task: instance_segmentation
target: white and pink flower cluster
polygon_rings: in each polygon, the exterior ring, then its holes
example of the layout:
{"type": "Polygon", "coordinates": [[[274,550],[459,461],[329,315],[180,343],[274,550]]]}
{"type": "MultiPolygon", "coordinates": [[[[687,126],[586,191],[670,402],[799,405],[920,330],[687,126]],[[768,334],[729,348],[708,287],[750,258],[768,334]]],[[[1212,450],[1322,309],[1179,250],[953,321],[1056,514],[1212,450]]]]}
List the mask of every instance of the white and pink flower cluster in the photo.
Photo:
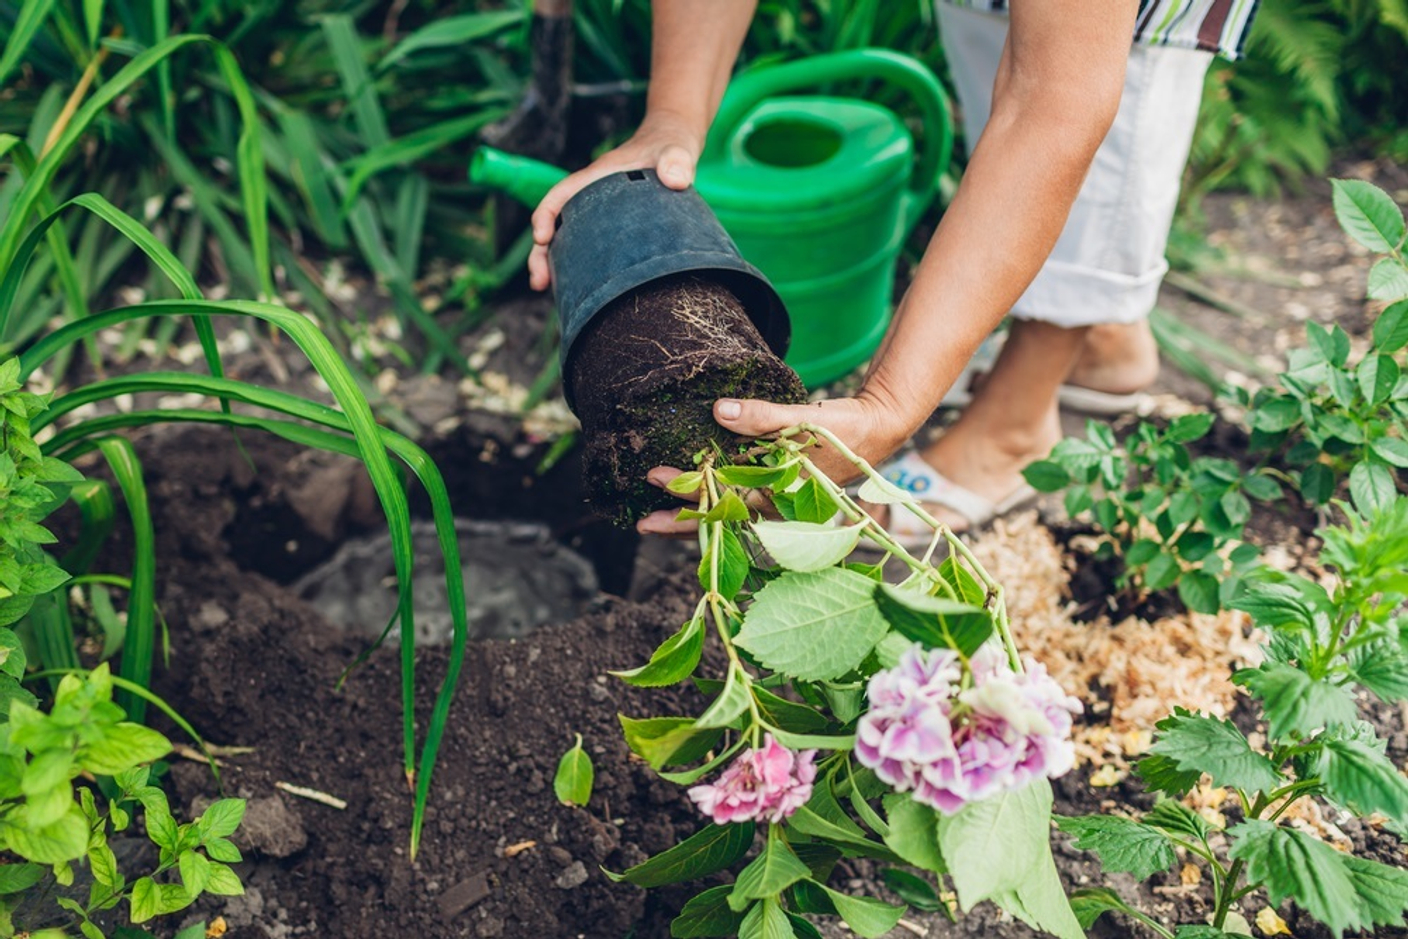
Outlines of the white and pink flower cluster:
{"type": "Polygon", "coordinates": [[[688,795],[705,814],[720,825],[751,820],[764,820],[776,824],[790,815],[810,799],[816,773],[815,750],[795,752],[784,747],[768,733],[763,747],[742,753],[713,783],[694,786],[688,790],[688,795]]]}
{"type": "Polygon", "coordinates": [[[972,684],[964,689],[959,655],[949,649],[925,651],[917,645],[903,654],[895,668],[874,674],[868,685],[869,709],[859,720],[855,753],[859,761],[897,791],[913,791],[913,798],[950,815],[967,803],[1021,788],[1038,777],[1058,777],[1073,768],[1072,717],[1083,709],[1078,699],[1068,696],[1039,663],[1026,660],[1024,674],[1013,673],[1002,649],[989,643],[971,657],[972,684]]]}

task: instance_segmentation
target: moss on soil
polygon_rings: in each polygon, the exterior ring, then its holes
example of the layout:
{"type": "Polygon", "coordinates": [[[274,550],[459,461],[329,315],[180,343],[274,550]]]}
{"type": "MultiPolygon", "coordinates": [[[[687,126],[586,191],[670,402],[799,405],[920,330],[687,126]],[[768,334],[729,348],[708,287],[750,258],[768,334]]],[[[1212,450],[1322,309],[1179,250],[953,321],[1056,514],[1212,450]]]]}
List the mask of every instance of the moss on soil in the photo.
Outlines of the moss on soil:
{"type": "Polygon", "coordinates": [[[648,484],[644,475],[656,465],[688,467],[694,455],[715,444],[728,454],[749,441],[718,426],[712,418],[712,403],[720,397],[756,398],[785,403],[803,402],[807,393],[797,375],[770,351],[737,299],[724,287],[687,274],[654,282],[616,301],[598,316],[574,347],[567,369],[575,410],[583,425],[585,489],[596,511],[626,526],[651,511],[680,504],[676,498],[648,484]]]}

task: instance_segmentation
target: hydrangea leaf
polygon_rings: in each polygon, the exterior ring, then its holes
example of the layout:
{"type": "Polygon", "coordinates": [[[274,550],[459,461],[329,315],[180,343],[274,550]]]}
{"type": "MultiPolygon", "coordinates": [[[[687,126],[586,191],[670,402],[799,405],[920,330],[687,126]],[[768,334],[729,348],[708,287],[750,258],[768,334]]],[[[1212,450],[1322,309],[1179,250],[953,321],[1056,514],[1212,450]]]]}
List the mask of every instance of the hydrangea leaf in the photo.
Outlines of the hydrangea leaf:
{"type": "Polygon", "coordinates": [[[857,667],[889,629],[873,598],[875,582],[860,574],[839,568],[816,572],[787,572],[758,591],[734,642],[754,655],[765,667],[804,680],[836,679],[857,667]]]}
{"type": "Polygon", "coordinates": [[[1048,843],[1044,847],[1035,867],[1025,882],[1017,890],[993,897],[997,905],[1030,926],[1063,939],[1085,939],[1085,933],[1066,895],[1048,843]]]}
{"type": "Polygon", "coordinates": [[[657,770],[667,765],[684,765],[701,758],[711,749],[720,734],[716,731],[700,733],[694,718],[678,717],[663,717],[634,719],[623,715],[618,715],[628,747],[657,770]]]}
{"type": "Polygon", "coordinates": [[[813,572],[832,567],[844,560],[856,547],[862,531],[860,526],[833,527],[817,523],[798,521],[764,521],[753,524],[752,529],[768,553],[779,565],[792,571],[813,572]]]}
{"type": "Polygon", "coordinates": [[[833,890],[822,885],[823,889],[834,906],[838,915],[843,919],[853,932],[865,939],[878,939],[888,933],[898,922],[906,907],[892,905],[874,898],[852,896],[843,892],[833,890]]]}
{"type": "Polygon", "coordinates": [[[1232,677],[1235,682],[1248,688],[1252,695],[1261,701],[1268,726],[1268,733],[1273,740],[1283,739],[1293,733],[1305,736],[1321,728],[1346,726],[1357,719],[1358,711],[1351,692],[1346,687],[1315,680],[1299,669],[1283,663],[1268,662],[1256,669],[1242,669],[1232,677]]]}
{"type": "Polygon", "coordinates": [[[994,628],[991,615],[979,606],[929,595],[887,584],[876,584],[874,588],[875,601],[882,615],[898,633],[929,648],[952,648],[969,657],[991,636],[994,628]]]}
{"type": "Polygon", "coordinates": [[[792,507],[795,520],[820,524],[828,521],[835,515],[839,507],[835,499],[818,480],[810,477],[802,482],[792,497],[792,507]]]}
{"type": "Polygon", "coordinates": [[[614,676],[635,687],[660,687],[674,684],[687,678],[698,666],[705,639],[705,624],[701,618],[692,618],[655,650],[647,664],[630,670],[609,672],[614,676]]]}
{"type": "Polygon", "coordinates": [[[775,899],[770,898],[755,905],[750,909],[740,925],[738,933],[739,939],[794,939],[795,935],[786,913],[775,899]]]}
{"type": "Polygon", "coordinates": [[[1246,738],[1231,722],[1191,712],[1178,708],[1173,715],[1155,724],[1159,734],[1150,749],[1150,753],[1168,758],[1180,773],[1209,773],[1215,786],[1228,786],[1249,791],[1270,791],[1283,781],[1283,777],[1267,757],[1252,750],[1246,738]]]}
{"type": "Polygon", "coordinates": [[[738,874],[727,904],[736,912],[741,912],[756,900],[776,896],[793,884],[810,877],[810,869],[798,858],[785,841],[775,835],[776,827],[770,827],[767,842],[763,851],[738,874]]]}
{"type": "Polygon", "coordinates": [[[746,854],[752,844],[755,827],[751,821],[723,826],[711,824],[678,844],[621,873],[605,872],[609,879],[617,882],[624,881],[647,888],[696,879],[730,867],[746,854]]]}
{"type": "Polygon", "coordinates": [[[1177,859],[1169,836],[1157,828],[1129,819],[1116,816],[1091,815],[1080,817],[1057,817],[1058,828],[1076,837],[1073,845],[1078,849],[1097,852],[1105,871],[1131,873],[1137,880],[1145,880],[1156,872],[1169,869],[1177,859]]]}
{"type": "Polygon", "coordinates": [[[1289,898],[1338,935],[1348,930],[1360,929],[1369,924],[1359,901],[1356,886],[1342,855],[1326,844],[1302,832],[1254,819],[1233,827],[1229,832],[1232,841],[1229,857],[1246,862],[1249,882],[1264,884],[1272,904],[1277,905],[1289,898]]]}
{"type": "Polygon", "coordinates": [[[748,710],[751,699],[751,693],[746,679],[741,677],[740,668],[730,667],[722,690],[705,711],[695,722],[697,728],[721,728],[726,727],[748,710]]]}
{"type": "Polygon", "coordinates": [[[1328,739],[1325,744],[1317,771],[1324,782],[1327,796],[1335,802],[1361,815],[1379,811],[1401,825],[1408,825],[1408,782],[1385,755],[1367,743],[1354,739],[1328,739]]]}
{"type": "Polygon", "coordinates": [[[584,806],[590,801],[594,780],[594,769],[590,756],[583,750],[581,734],[577,734],[574,746],[565,753],[560,760],[554,779],[554,792],[559,802],[569,805],[584,806]]]}
{"type": "Polygon", "coordinates": [[[909,794],[893,793],[884,796],[882,802],[889,830],[884,837],[885,843],[907,862],[919,868],[941,874],[947,872],[947,866],[938,840],[939,816],[936,810],[913,799],[909,794]]]}
{"type": "Polygon", "coordinates": [[[938,824],[940,850],[948,866],[962,910],[966,911],[982,900],[1016,891],[1025,883],[1044,853],[1049,853],[1049,825],[1052,796],[1050,785],[1044,780],[1039,780],[1019,790],[1008,792],[986,800],[968,803],[952,815],[939,815],[938,824]],[[999,851],[992,848],[999,844],[1004,848],[999,851]]]}
{"type": "MultiPolygon", "coordinates": [[[[750,557],[737,534],[730,525],[721,528],[718,580],[717,586],[720,594],[727,599],[733,599],[744,584],[752,567],[750,557]]],[[[706,552],[701,559],[698,569],[698,576],[702,589],[708,591],[713,589],[713,571],[714,557],[712,552],[706,552]]]]}
{"type": "Polygon", "coordinates": [[[1069,901],[1073,912],[1082,928],[1089,930],[1102,913],[1113,911],[1125,912],[1130,910],[1129,905],[1112,890],[1108,888],[1086,888],[1073,891],[1069,901]]]}

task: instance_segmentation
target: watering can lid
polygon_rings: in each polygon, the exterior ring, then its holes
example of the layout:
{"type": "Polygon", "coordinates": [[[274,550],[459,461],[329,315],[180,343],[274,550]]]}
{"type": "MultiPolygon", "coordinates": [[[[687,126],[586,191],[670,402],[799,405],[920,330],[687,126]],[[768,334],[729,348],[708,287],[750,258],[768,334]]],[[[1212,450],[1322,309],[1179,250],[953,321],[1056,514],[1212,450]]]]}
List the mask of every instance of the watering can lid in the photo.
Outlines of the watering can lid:
{"type": "MultiPolygon", "coordinates": [[[[677,192],[661,184],[653,170],[633,170],[610,175],[585,187],[565,205],[549,253],[562,336],[560,358],[565,376],[574,343],[597,313],[631,291],[670,275],[689,273],[710,276],[735,294],[769,348],[780,357],[786,354],[790,339],[790,322],[782,300],[764,274],[744,260],[716,217],[693,188],[677,192]]],[[[571,381],[563,384],[571,406],[571,381]]]]}

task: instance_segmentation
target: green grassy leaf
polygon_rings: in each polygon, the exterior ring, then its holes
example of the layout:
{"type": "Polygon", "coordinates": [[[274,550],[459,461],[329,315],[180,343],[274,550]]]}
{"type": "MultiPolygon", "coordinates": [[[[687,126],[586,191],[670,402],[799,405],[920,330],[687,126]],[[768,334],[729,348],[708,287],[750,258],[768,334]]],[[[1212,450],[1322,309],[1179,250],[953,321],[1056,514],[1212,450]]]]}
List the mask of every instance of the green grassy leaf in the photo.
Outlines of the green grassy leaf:
{"type": "Polygon", "coordinates": [[[488,38],[523,22],[522,10],[503,10],[442,17],[416,31],[399,42],[378,64],[378,70],[386,70],[419,51],[449,46],[458,49],[477,41],[488,38]]]}
{"type": "MultiPolygon", "coordinates": [[[[1270,791],[1283,782],[1283,777],[1265,756],[1252,750],[1245,737],[1230,722],[1176,708],[1174,714],[1156,723],[1158,733],[1149,753],[1168,759],[1183,781],[1192,773],[1196,785],[1197,775],[1207,771],[1216,786],[1229,786],[1253,792],[1270,791]]],[[[1153,785],[1154,781],[1144,774],[1144,761],[1140,765],[1141,775],[1153,785]]],[[[1172,795],[1174,790],[1155,785],[1172,795]]]]}
{"type": "Polygon", "coordinates": [[[1362,928],[1369,924],[1357,901],[1357,890],[1342,855],[1318,839],[1294,829],[1279,827],[1269,822],[1254,820],[1232,827],[1229,832],[1232,843],[1228,853],[1231,858],[1246,862],[1248,882],[1264,884],[1272,904],[1277,905],[1289,898],[1337,934],[1362,928]]]}
{"type": "Polygon", "coordinates": [[[570,805],[585,806],[589,803],[592,792],[594,777],[594,769],[590,756],[582,749],[582,737],[578,733],[574,746],[563,755],[559,762],[554,779],[554,792],[559,802],[570,805]]]}
{"type": "Polygon", "coordinates": [[[805,680],[826,680],[838,678],[859,665],[889,629],[873,598],[875,582],[852,571],[836,568],[818,572],[788,572],[767,584],[756,595],[734,642],[754,655],[765,667],[805,680]]]}
{"type": "Polygon", "coordinates": [[[793,884],[810,876],[810,870],[795,854],[784,839],[773,833],[779,830],[770,825],[767,842],[762,852],[740,872],[735,880],[734,888],[728,899],[728,905],[736,912],[742,912],[755,901],[776,896],[793,884]]]}
{"type": "MultiPolygon", "coordinates": [[[[94,443],[109,465],[126,504],[133,533],[133,562],[121,670],[121,676],[144,688],[149,686],[155,646],[155,534],[148,504],[141,464],[131,443],[122,437],[98,438],[94,443]]],[[[144,719],[146,703],[144,699],[124,692],[117,700],[131,718],[139,722],[144,719]]]]}
{"type": "Polygon", "coordinates": [[[1075,836],[1074,847],[1081,850],[1094,851],[1099,855],[1102,867],[1107,871],[1130,873],[1138,880],[1145,880],[1157,872],[1169,869],[1177,859],[1172,842],[1163,831],[1130,819],[1110,815],[1057,818],[1057,826],[1063,831],[1075,836]]]}
{"type": "Polygon", "coordinates": [[[647,888],[696,879],[730,867],[745,855],[752,844],[755,826],[750,822],[724,826],[710,825],[676,845],[640,864],[619,873],[607,872],[607,876],[614,881],[624,881],[647,888]]]}
{"type": "Polygon", "coordinates": [[[53,0],[24,0],[6,38],[3,52],[0,56],[0,86],[3,86],[9,75],[22,60],[31,43],[52,11],[55,4],[53,0]]]}
{"type": "Polygon", "coordinates": [[[957,650],[970,657],[992,634],[994,627],[991,614],[981,607],[940,597],[934,597],[888,584],[874,585],[874,600],[880,612],[891,627],[904,636],[929,648],[948,648],[957,650]]]}

